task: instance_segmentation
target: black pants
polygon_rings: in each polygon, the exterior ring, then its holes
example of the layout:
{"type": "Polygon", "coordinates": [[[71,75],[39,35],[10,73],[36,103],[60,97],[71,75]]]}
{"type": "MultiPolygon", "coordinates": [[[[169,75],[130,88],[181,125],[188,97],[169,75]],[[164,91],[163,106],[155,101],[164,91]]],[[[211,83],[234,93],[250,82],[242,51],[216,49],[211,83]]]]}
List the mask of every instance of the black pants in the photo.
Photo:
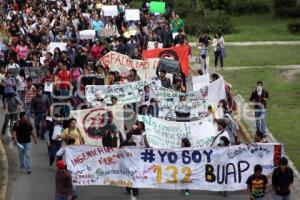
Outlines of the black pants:
{"type": "Polygon", "coordinates": [[[131,192],[132,189],[132,193],[134,197],[138,197],[139,192],[138,188],[132,188],[126,187],[126,190],[129,195],[131,192]]]}
{"type": "Polygon", "coordinates": [[[223,60],[223,56],[221,51],[216,51],[214,52],[215,56],[215,67],[217,67],[218,63],[219,58],[220,60],[221,68],[225,67],[224,66],[223,60]]]}
{"type": "Polygon", "coordinates": [[[2,135],[4,136],[6,132],[7,127],[10,120],[11,126],[11,128],[10,126],[11,129],[14,124],[13,123],[17,122],[18,118],[18,114],[16,113],[11,113],[9,114],[5,114],[5,116],[2,128],[2,135]]]}

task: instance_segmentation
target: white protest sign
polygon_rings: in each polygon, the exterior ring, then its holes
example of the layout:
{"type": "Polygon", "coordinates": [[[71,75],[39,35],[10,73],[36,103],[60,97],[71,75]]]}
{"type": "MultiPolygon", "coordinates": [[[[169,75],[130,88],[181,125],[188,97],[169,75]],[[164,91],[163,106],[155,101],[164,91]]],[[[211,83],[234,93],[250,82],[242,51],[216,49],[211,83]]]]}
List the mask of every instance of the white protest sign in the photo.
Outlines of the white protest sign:
{"type": "Polygon", "coordinates": [[[89,102],[93,102],[97,101],[97,97],[96,94],[100,94],[104,95],[104,103],[107,104],[111,104],[111,97],[113,96],[117,98],[118,100],[118,104],[127,104],[139,102],[141,101],[141,97],[144,90],[144,86],[148,86],[153,89],[161,87],[161,85],[160,81],[149,81],[141,80],[143,81],[138,81],[130,83],[127,83],[119,85],[87,85],[85,89],[85,93],[87,101],[89,102]]]}
{"type": "Polygon", "coordinates": [[[263,168],[263,174],[270,176],[282,155],[282,144],[262,143],[260,144],[238,145],[227,147],[191,148],[159,149],[151,149],[136,147],[114,148],[109,148],[94,146],[77,145],[73,146],[67,146],[65,151],[67,168],[71,172],[74,185],[84,186],[91,185],[105,185],[138,188],[150,188],[180,190],[181,189],[219,191],[234,191],[247,189],[246,182],[249,176],[253,174],[254,165],[261,164],[263,168]]]}
{"type": "Polygon", "coordinates": [[[52,140],[57,140],[59,136],[61,136],[63,130],[63,126],[61,125],[55,125],[54,128],[52,138],[52,140]]]}
{"type": "Polygon", "coordinates": [[[209,79],[209,74],[205,74],[207,75],[195,76],[193,76],[192,79],[193,90],[196,91],[194,90],[198,90],[204,87],[209,85],[210,77],[209,79]]]}
{"type": "Polygon", "coordinates": [[[53,89],[53,82],[45,82],[44,86],[44,90],[45,92],[49,92],[52,93],[53,89]]]}
{"type": "Polygon", "coordinates": [[[125,55],[112,51],[108,53],[100,59],[100,62],[105,66],[109,66],[110,71],[117,71],[122,74],[127,75],[129,74],[129,70],[134,69],[135,69],[142,80],[151,80],[155,77],[157,76],[156,73],[157,68],[159,61],[159,59],[154,59],[142,60],[132,59],[125,55]]]}
{"type": "Polygon", "coordinates": [[[96,31],[94,30],[82,30],[84,31],[80,31],[79,33],[79,37],[82,41],[83,40],[95,39],[96,33],[96,31]]]}
{"type": "Polygon", "coordinates": [[[67,46],[67,43],[61,42],[50,42],[49,47],[48,45],[49,53],[50,51],[53,55],[54,53],[55,48],[59,48],[61,51],[65,51],[67,46]]]}
{"type": "Polygon", "coordinates": [[[139,115],[138,120],[144,122],[145,126],[147,140],[150,146],[154,148],[172,148],[181,147],[181,139],[186,138],[191,142],[192,147],[209,147],[212,143],[214,138],[218,133],[216,125],[213,124],[212,119],[208,118],[201,120],[190,122],[179,122],[169,121],[161,119],[148,116],[143,116],[139,115]]]}
{"type": "Polygon", "coordinates": [[[118,16],[118,9],[116,5],[110,6],[105,5],[105,6],[102,7],[103,15],[106,16],[118,16]]]}
{"type": "Polygon", "coordinates": [[[224,77],[220,77],[220,78],[213,82],[209,84],[208,89],[207,101],[212,105],[216,107],[221,99],[226,99],[225,86],[225,82],[223,78],[224,77]]]}
{"type": "Polygon", "coordinates": [[[71,111],[71,117],[76,118],[77,122],[76,126],[80,129],[85,141],[85,144],[93,145],[102,146],[102,139],[105,133],[110,129],[115,129],[119,131],[123,134],[124,132],[124,116],[123,118],[124,112],[122,106],[114,106],[112,107],[104,107],[80,110],[75,110],[71,111]]]}
{"type": "Polygon", "coordinates": [[[46,58],[45,56],[41,57],[40,58],[40,62],[43,66],[44,64],[44,62],[46,58]]]}
{"type": "Polygon", "coordinates": [[[157,43],[158,47],[159,48],[163,48],[163,43],[154,42],[152,41],[148,41],[148,46],[147,44],[148,49],[147,47],[148,50],[153,49],[155,49],[155,43],[157,43]]]}
{"type": "Polygon", "coordinates": [[[125,17],[126,21],[139,21],[140,19],[140,14],[139,9],[125,9],[125,17]]]}

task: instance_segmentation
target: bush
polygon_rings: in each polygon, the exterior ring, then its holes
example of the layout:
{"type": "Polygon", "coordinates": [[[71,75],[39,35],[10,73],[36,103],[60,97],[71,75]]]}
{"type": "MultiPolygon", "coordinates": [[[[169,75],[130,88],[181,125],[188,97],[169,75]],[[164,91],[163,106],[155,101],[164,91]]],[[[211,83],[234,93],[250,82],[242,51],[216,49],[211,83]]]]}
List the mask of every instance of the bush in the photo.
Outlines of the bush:
{"type": "Polygon", "coordinates": [[[296,20],[294,20],[290,22],[288,22],[287,26],[289,31],[292,33],[296,34],[300,34],[300,19],[296,20]]]}
{"type": "Polygon", "coordinates": [[[264,14],[270,12],[270,9],[268,5],[264,2],[262,2],[257,0],[255,1],[236,1],[236,2],[232,4],[231,11],[232,14],[238,16],[248,14],[264,14]]]}
{"type": "Polygon", "coordinates": [[[276,8],[275,11],[277,16],[284,18],[296,18],[300,17],[300,6],[296,6],[294,7],[288,7],[276,8]]]}
{"type": "Polygon", "coordinates": [[[296,5],[297,1],[298,0],[274,0],[274,7],[275,9],[279,8],[288,7],[294,7],[296,5]]]}
{"type": "Polygon", "coordinates": [[[185,31],[189,34],[194,35],[198,35],[203,32],[213,33],[217,32],[221,32],[223,34],[227,34],[232,33],[234,29],[230,19],[228,16],[223,16],[223,17],[219,19],[218,17],[211,17],[205,18],[203,17],[199,19],[200,18],[191,17],[187,18],[185,22],[186,22],[185,31]]]}

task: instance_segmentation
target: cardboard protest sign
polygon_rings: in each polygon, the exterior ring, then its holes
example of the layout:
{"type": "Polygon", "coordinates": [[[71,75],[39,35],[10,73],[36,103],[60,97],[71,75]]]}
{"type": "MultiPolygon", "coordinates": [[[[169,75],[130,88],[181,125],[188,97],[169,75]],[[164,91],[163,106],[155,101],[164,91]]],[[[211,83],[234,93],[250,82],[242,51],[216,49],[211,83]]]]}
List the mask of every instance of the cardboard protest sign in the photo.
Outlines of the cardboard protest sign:
{"type": "Polygon", "coordinates": [[[116,36],[118,34],[116,30],[113,28],[105,27],[107,28],[102,28],[99,33],[99,35],[103,37],[107,37],[116,36]]]}
{"type": "Polygon", "coordinates": [[[140,81],[118,85],[87,85],[85,89],[86,98],[88,102],[93,102],[97,101],[97,94],[101,94],[105,96],[103,102],[106,104],[111,104],[111,98],[112,96],[117,97],[118,101],[118,104],[127,104],[139,102],[141,101],[141,97],[144,90],[144,86],[148,86],[151,88],[157,88],[161,87],[161,85],[160,81],[147,81],[141,80],[143,81],[140,81]]]}
{"type": "Polygon", "coordinates": [[[139,21],[140,19],[140,14],[139,9],[125,9],[125,20],[128,21],[139,21]]]}
{"type": "Polygon", "coordinates": [[[115,16],[118,16],[118,9],[116,5],[109,6],[105,5],[102,7],[103,15],[106,16],[113,16],[111,17],[115,16]]]}
{"type": "Polygon", "coordinates": [[[114,106],[112,107],[103,107],[95,108],[80,110],[72,110],[70,116],[77,119],[77,126],[83,135],[85,142],[85,144],[92,145],[102,146],[102,139],[105,133],[110,129],[120,131],[125,138],[124,131],[124,116],[123,118],[124,112],[122,106],[114,106]]]}
{"type": "Polygon", "coordinates": [[[164,48],[148,50],[144,50],[143,53],[143,59],[156,58],[164,58],[166,57],[174,59],[172,60],[177,60],[179,61],[182,72],[187,76],[189,75],[189,47],[186,45],[182,45],[184,46],[177,46],[169,48],[164,48]]]}
{"type": "Polygon", "coordinates": [[[172,148],[181,147],[181,139],[186,138],[191,142],[192,147],[198,147],[196,148],[204,147],[208,147],[212,144],[213,140],[218,133],[216,125],[214,125],[212,119],[204,119],[200,121],[186,122],[182,122],[168,121],[163,119],[155,118],[148,116],[143,116],[139,115],[138,120],[144,122],[145,126],[147,140],[150,146],[154,148],[172,148]]]}
{"type": "Polygon", "coordinates": [[[54,53],[55,48],[59,48],[61,51],[65,51],[67,46],[67,43],[59,42],[50,42],[49,46],[48,47],[48,52],[51,52],[53,55],[54,53]]]}
{"type": "Polygon", "coordinates": [[[177,190],[189,188],[190,190],[229,191],[246,190],[247,186],[246,182],[249,176],[253,174],[253,167],[258,164],[262,165],[265,175],[269,176],[273,173],[274,168],[278,166],[278,162],[283,153],[282,144],[266,143],[260,143],[258,144],[240,145],[230,146],[225,148],[215,147],[199,148],[151,149],[136,147],[114,148],[109,148],[94,146],[77,145],[71,146],[67,146],[65,151],[67,168],[71,172],[74,185],[84,186],[89,185],[105,185],[138,188],[146,188],[169,189],[177,190]]]}
{"type": "Polygon", "coordinates": [[[150,12],[153,13],[159,13],[164,14],[166,10],[165,11],[166,3],[164,2],[151,1],[150,4],[150,12]]]}
{"type": "Polygon", "coordinates": [[[193,90],[197,90],[204,87],[209,85],[210,83],[210,81],[209,74],[205,74],[207,75],[195,76],[193,76],[192,79],[193,90]]]}
{"type": "Polygon", "coordinates": [[[159,70],[166,70],[167,73],[178,73],[176,72],[180,71],[180,66],[178,61],[176,60],[174,60],[161,58],[160,57],[158,66],[159,70]]]}
{"type": "Polygon", "coordinates": [[[135,69],[142,80],[151,80],[155,77],[157,76],[156,73],[158,63],[158,59],[141,60],[133,59],[132,59],[125,55],[112,51],[108,53],[100,59],[100,61],[104,66],[108,66],[111,72],[112,71],[117,71],[125,76],[129,75],[129,70],[134,69],[135,69]]]}
{"type": "Polygon", "coordinates": [[[84,31],[80,31],[79,33],[79,37],[82,41],[83,40],[95,39],[96,33],[96,31],[94,30],[82,30],[84,31]]]}
{"type": "Polygon", "coordinates": [[[157,43],[158,47],[159,48],[163,48],[163,43],[160,43],[152,41],[148,41],[147,49],[150,50],[151,49],[155,49],[155,43],[157,43]]]}

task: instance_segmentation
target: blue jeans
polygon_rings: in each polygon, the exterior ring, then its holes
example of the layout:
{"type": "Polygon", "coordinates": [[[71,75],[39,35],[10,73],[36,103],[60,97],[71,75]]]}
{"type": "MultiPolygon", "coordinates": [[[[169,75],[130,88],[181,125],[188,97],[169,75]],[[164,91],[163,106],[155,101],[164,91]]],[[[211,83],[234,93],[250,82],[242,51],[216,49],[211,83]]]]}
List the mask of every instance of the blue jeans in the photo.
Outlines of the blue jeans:
{"type": "Polygon", "coordinates": [[[32,166],[31,159],[31,143],[19,143],[24,147],[22,150],[22,148],[18,146],[18,150],[19,156],[20,167],[22,170],[31,171],[32,166]]]}
{"type": "Polygon", "coordinates": [[[25,110],[28,117],[31,117],[31,103],[25,103],[25,110]]]}
{"type": "Polygon", "coordinates": [[[290,200],[290,195],[285,195],[283,196],[279,195],[275,195],[274,200],[290,200]]]}
{"type": "Polygon", "coordinates": [[[40,114],[34,113],[34,121],[37,135],[42,137],[43,139],[43,135],[41,135],[39,131],[40,127],[40,123],[44,115],[45,114],[40,114]]]}
{"type": "Polygon", "coordinates": [[[55,200],[68,200],[68,198],[66,197],[61,197],[57,196],[56,195],[55,200]]]}
{"type": "Polygon", "coordinates": [[[256,124],[257,132],[263,133],[261,134],[265,135],[266,133],[266,110],[264,109],[257,109],[254,111],[255,113],[256,124]]]}

